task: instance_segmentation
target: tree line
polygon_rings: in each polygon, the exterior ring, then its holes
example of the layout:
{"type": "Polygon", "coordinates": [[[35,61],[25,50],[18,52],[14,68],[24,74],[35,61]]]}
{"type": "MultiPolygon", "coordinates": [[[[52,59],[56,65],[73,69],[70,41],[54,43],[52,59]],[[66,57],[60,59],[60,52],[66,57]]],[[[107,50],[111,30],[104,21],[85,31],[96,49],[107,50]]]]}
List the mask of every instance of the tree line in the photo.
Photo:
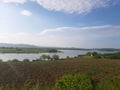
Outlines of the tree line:
{"type": "Polygon", "coordinates": [[[100,54],[96,52],[89,52],[85,54],[88,56],[92,56],[99,59],[105,58],[106,59],[120,59],[120,52],[113,53],[107,54],[100,54]]]}
{"type": "Polygon", "coordinates": [[[53,54],[55,55],[49,56],[51,55],[42,55],[40,56],[40,60],[59,60],[59,55],[53,54]]]}
{"type": "MultiPolygon", "coordinates": [[[[48,61],[57,60],[61,59],[58,57],[60,56],[55,54],[53,55],[52,56],[43,54],[44,55],[41,55],[39,59],[33,60],[31,61],[40,61],[45,60],[48,61]]],[[[18,59],[14,59],[12,60],[8,60],[8,62],[19,62],[19,60],[18,59]]],[[[30,60],[28,59],[24,59],[23,62],[30,62],[30,60]]],[[[2,58],[1,60],[0,58],[0,62],[3,62],[2,58]]]]}

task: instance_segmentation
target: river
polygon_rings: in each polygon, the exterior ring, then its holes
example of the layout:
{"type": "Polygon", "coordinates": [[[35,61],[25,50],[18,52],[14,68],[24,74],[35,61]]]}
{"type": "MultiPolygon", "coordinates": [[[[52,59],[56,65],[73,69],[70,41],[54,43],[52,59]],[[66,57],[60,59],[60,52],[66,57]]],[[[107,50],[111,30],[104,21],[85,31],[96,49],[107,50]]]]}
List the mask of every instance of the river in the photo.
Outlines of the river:
{"type": "MultiPolygon", "coordinates": [[[[59,50],[63,52],[61,53],[23,53],[19,54],[15,53],[8,53],[0,54],[0,59],[2,59],[4,61],[16,59],[21,60],[27,59],[32,60],[39,59],[41,55],[45,54],[46,55],[50,55],[51,56],[55,54],[59,55],[60,58],[66,58],[67,56],[72,57],[79,55],[83,55],[87,53],[88,52],[90,52],[90,50],[59,50]]],[[[108,53],[113,53],[118,51],[103,51],[93,50],[96,51],[96,52],[101,54],[108,53]]]]}

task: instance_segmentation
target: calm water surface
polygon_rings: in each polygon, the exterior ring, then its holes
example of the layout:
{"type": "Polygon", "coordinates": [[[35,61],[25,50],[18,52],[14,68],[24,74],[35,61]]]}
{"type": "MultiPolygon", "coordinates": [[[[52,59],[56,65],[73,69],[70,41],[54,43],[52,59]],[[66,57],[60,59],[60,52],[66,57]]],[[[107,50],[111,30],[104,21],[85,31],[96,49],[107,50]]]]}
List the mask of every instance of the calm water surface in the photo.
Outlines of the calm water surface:
{"type": "MultiPolygon", "coordinates": [[[[66,58],[68,56],[73,57],[79,55],[83,55],[87,53],[88,52],[90,52],[90,50],[59,50],[63,52],[61,53],[38,53],[24,54],[10,53],[6,54],[8,53],[0,54],[0,59],[4,60],[4,61],[16,59],[20,60],[27,59],[32,60],[39,59],[41,55],[45,54],[46,55],[50,55],[51,56],[55,54],[59,55],[60,58],[66,58]]],[[[102,54],[107,53],[113,53],[117,51],[103,51],[93,50],[95,51],[102,54]]]]}

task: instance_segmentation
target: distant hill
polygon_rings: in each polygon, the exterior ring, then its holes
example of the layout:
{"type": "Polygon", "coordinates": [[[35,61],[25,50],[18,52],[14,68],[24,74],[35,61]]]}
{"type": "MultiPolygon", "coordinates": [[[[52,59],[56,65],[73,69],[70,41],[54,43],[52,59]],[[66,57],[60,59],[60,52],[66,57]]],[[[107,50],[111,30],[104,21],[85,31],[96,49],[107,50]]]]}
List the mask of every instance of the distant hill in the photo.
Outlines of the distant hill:
{"type": "Polygon", "coordinates": [[[4,43],[0,43],[0,47],[6,47],[11,48],[9,47],[16,48],[41,48],[39,46],[26,44],[16,44],[4,43]]]}
{"type": "Polygon", "coordinates": [[[83,48],[78,48],[70,47],[72,48],[68,47],[54,47],[44,46],[40,46],[27,44],[18,44],[4,43],[0,43],[0,47],[14,48],[36,48],[49,49],[53,49],[66,50],[93,50],[106,51],[120,51],[120,49],[110,48],[95,48],[91,49],[83,48]]]}

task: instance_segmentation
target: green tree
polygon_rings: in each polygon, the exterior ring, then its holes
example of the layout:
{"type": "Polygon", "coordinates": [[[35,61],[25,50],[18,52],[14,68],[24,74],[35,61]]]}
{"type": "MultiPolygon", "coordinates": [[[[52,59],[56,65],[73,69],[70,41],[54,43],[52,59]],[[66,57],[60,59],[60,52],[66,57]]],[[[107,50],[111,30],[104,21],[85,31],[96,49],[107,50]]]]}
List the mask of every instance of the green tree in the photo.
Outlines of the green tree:
{"type": "Polygon", "coordinates": [[[23,62],[30,62],[30,60],[28,59],[24,59],[23,62]]]}
{"type": "Polygon", "coordinates": [[[96,52],[92,52],[93,57],[94,56],[98,55],[98,53],[96,52]]]}
{"type": "Polygon", "coordinates": [[[50,55],[48,55],[46,56],[47,60],[51,60],[51,59],[50,55]]]}
{"type": "Polygon", "coordinates": [[[55,55],[52,56],[52,59],[55,60],[59,60],[59,56],[55,54],[55,55]]]}
{"type": "Polygon", "coordinates": [[[49,49],[48,52],[53,53],[58,52],[57,49],[49,49]]]}
{"type": "Polygon", "coordinates": [[[19,62],[19,60],[17,59],[13,59],[12,62],[19,62]]]}
{"type": "Polygon", "coordinates": [[[85,54],[88,56],[95,56],[99,54],[96,52],[89,52],[85,54]]]}
{"type": "Polygon", "coordinates": [[[91,52],[87,52],[86,55],[88,56],[92,56],[92,53],[91,52]]]}
{"type": "Polygon", "coordinates": [[[47,55],[41,55],[40,58],[40,60],[46,60],[47,59],[47,55]]]}

